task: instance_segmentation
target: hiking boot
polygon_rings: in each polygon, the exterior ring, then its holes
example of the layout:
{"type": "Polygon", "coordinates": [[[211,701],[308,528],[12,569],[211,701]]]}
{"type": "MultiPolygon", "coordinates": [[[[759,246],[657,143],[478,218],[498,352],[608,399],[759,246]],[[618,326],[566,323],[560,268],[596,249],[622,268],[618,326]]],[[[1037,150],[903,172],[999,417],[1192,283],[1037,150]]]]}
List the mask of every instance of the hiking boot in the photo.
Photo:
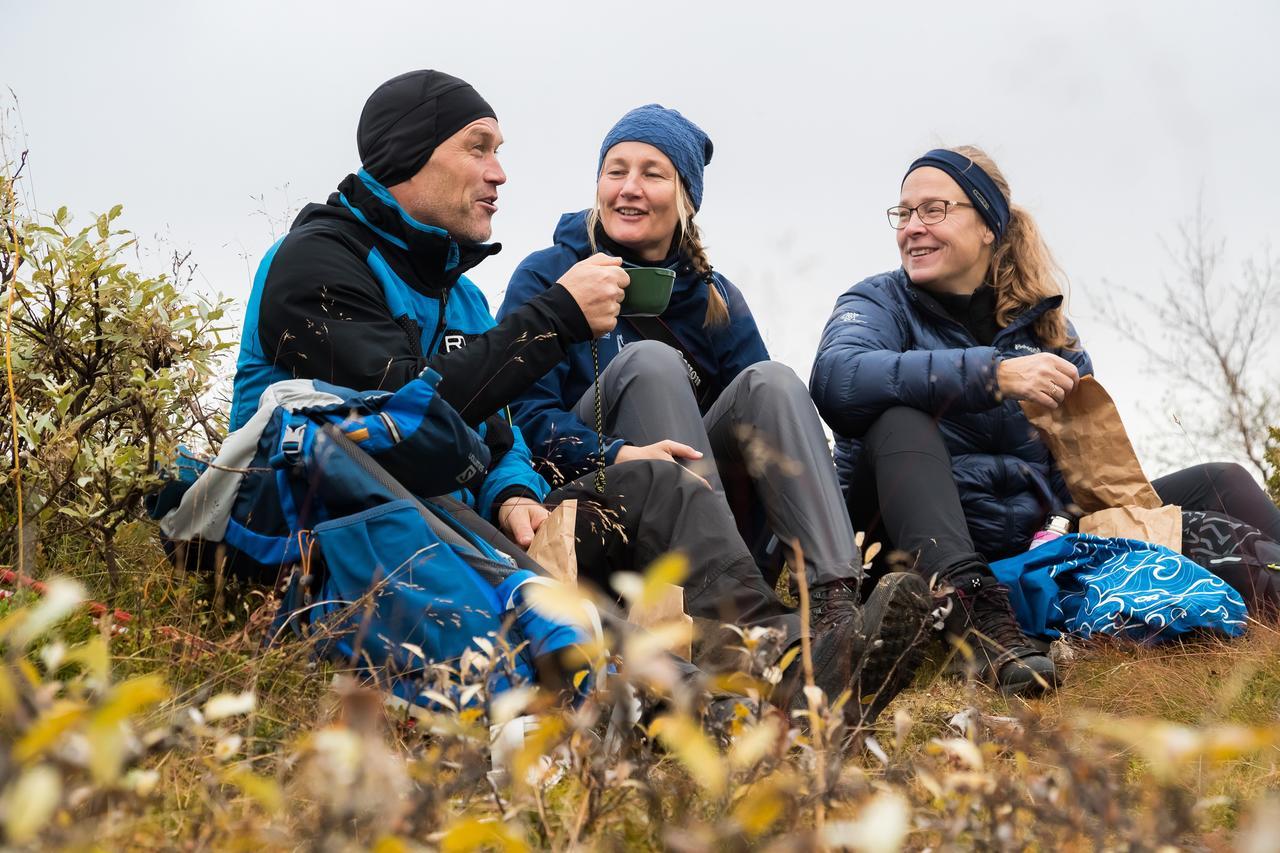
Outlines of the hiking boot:
{"type": "Polygon", "coordinates": [[[854,662],[854,678],[862,712],[862,725],[871,725],[894,697],[910,684],[923,657],[929,631],[932,600],[928,584],[922,576],[914,572],[894,572],[885,575],[878,581],[862,610],[862,618],[867,639],[864,660],[854,662]]]}
{"type": "Polygon", "coordinates": [[[990,575],[975,573],[949,579],[955,589],[952,609],[946,620],[945,629],[950,636],[967,640],[974,648],[979,677],[1006,695],[1032,695],[1057,686],[1057,674],[1052,660],[1032,644],[1019,627],[1008,596],[1008,588],[990,575]]]}
{"type": "MultiPolygon", "coordinates": [[[[834,704],[841,695],[851,687],[853,661],[861,656],[864,643],[861,612],[854,603],[852,590],[843,584],[837,584],[843,592],[815,587],[810,594],[810,628],[812,660],[815,684],[823,690],[829,704],[834,704]]],[[[804,669],[801,655],[785,671],[776,692],[789,711],[808,709],[804,692],[804,669]]],[[[855,703],[852,698],[845,705],[846,718],[855,703]]]]}
{"type": "Polygon", "coordinates": [[[860,609],[858,593],[843,580],[815,585],[810,594],[812,623],[815,631],[846,614],[857,614],[860,624],[859,639],[852,648],[851,677],[852,696],[844,714],[850,726],[871,725],[896,695],[909,684],[924,654],[924,644],[931,607],[931,598],[927,583],[920,575],[909,571],[886,574],[876,585],[866,603],[860,609]]]}

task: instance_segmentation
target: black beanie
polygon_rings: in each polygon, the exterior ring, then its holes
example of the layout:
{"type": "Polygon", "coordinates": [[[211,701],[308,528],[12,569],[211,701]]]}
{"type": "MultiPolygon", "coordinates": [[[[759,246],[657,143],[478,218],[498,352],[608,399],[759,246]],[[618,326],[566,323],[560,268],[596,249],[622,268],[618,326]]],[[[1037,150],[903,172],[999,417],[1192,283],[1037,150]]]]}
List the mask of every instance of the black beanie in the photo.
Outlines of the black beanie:
{"type": "Polygon", "coordinates": [[[431,70],[419,70],[400,75],[381,84],[368,99],[362,111],[357,132],[358,151],[365,170],[384,186],[390,186],[411,178],[429,159],[436,147],[466,125],[480,118],[497,118],[494,110],[468,83],[445,73],[431,70]]]}

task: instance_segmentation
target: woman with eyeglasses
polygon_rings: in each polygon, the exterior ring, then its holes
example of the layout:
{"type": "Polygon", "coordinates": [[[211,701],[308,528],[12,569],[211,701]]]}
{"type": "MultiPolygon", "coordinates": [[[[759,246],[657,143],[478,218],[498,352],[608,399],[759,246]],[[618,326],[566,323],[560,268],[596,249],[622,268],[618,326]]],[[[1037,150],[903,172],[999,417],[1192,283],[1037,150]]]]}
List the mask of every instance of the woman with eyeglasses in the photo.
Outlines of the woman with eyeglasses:
{"type": "Polygon", "coordinates": [[[498,318],[543,292],[576,263],[599,252],[622,259],[624,267],[661,267],[676,273],[669,305],[658,317],[620,316],[616,329],[596,343],[572,346],[568,357],[512,405],[513,416],[549,478],[582,476],[599,464],[644,459],[674,461],[690,467],[727,499],[747,540],[762,556],[773,533],[776,562],[758,555],[771,584],[792,541],[801,545],[815,627],[861,623],[866,636],[883,640],[862,668],[863,698],[879,690],[871,716],[909,679],[919,658],[918,639],[930,607],[928,588],[921,577],[897,573],[860,612],[856,586],[863,569],[822,425],[803,381],[784,365],[772,361],[741,291],[710,264],[695,217],[703,200],[703,172],[714,150],[707,133],[678,112],[653,103],[628,112],[606,133],[597,162],[595,200],[589,209],[561,216],[551,246],[525,257],[512,276],[498,318]]]}
{"type": "MultiPolygon", "coordinates": [[[[911,164],[902,183],[899,204],[887,210],[901,257],[902,268],[866,279],[840,296],[822,335],[809,386],[818,409],[836,435],[836,463],[855,528],[868,531],[868,538],[915,555],[920,573],[947,581],[955,590],[946,629],[955,636],[976,628],[982,677],[1007,694],[1031,693],[1056,684],[1055,664],[1024,637],[1011,610],[1007,589],[996,582],[987,563],[1025,551],[1048,516],[1071,503],[1065,483],[1049,452],[1023,414],[1018,400],[1056,408],[1093,366],[1064,313],[1059,272],[1030,213],[1012,202],[1008,183],[991,158],[975,146],[931,150],[911,164]]],[[[1280,540],[1280,512],[1240,465],[1196,466],[1153,482],[1164,502],[1229,517],[1273,541],[1280,540]]]]}

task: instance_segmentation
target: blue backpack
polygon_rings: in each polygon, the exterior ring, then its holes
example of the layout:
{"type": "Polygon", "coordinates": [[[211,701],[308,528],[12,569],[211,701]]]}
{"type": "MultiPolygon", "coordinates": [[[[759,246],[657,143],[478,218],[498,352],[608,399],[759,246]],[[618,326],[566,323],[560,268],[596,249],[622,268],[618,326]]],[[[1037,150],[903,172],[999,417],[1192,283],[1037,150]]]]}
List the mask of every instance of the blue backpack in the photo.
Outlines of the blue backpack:
{"type": "Polygon", "coordinates": [[[470,508],[451,498],[422,498],[480,486],[491,458],[483,438],[434,392],[439,377],[430,369],[395,392],[359,392],[312,380],[289,380],[268,387],[252,420],[227,438],[214,462],[192,479],[190,467],[177,504],[170,495],[154,509],[169,547],[186,564],[207,567],[217,559],[231,575],[284,587],[284,598],[272,637],[286,628],[321,638],[319,649],[331,657],[390,674],[392,691],[403,700],[423,704],[421,678],[429,664],[454,663],[469,649],[488,651],[501,636],[517,649],[513,666],[495,668],[488,685],[490,696],[534,675],[539,661],[585,639],[582,629],[545,618],[526,605],[529,584],[552,583],[531,562],[506,555],[465,523],[470,508]]]}

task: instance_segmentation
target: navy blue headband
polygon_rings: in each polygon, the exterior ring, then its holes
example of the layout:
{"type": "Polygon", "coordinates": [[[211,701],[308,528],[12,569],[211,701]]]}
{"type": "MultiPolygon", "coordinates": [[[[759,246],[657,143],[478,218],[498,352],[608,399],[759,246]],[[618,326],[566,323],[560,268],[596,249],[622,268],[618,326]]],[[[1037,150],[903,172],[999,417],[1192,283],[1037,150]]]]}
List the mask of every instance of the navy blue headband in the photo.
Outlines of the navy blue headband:
{"type": "Polygon", "coordinates": [[[965,156],[946,149],[933,149],[911,163],[906,175],[922,167],[934,167],[948,174],[963,190],[979,214],[995,234],[997,244],[1001,240],[1008,227],[1011,215],[1008,202],[992,179],[982,168],[965,156]]]}

